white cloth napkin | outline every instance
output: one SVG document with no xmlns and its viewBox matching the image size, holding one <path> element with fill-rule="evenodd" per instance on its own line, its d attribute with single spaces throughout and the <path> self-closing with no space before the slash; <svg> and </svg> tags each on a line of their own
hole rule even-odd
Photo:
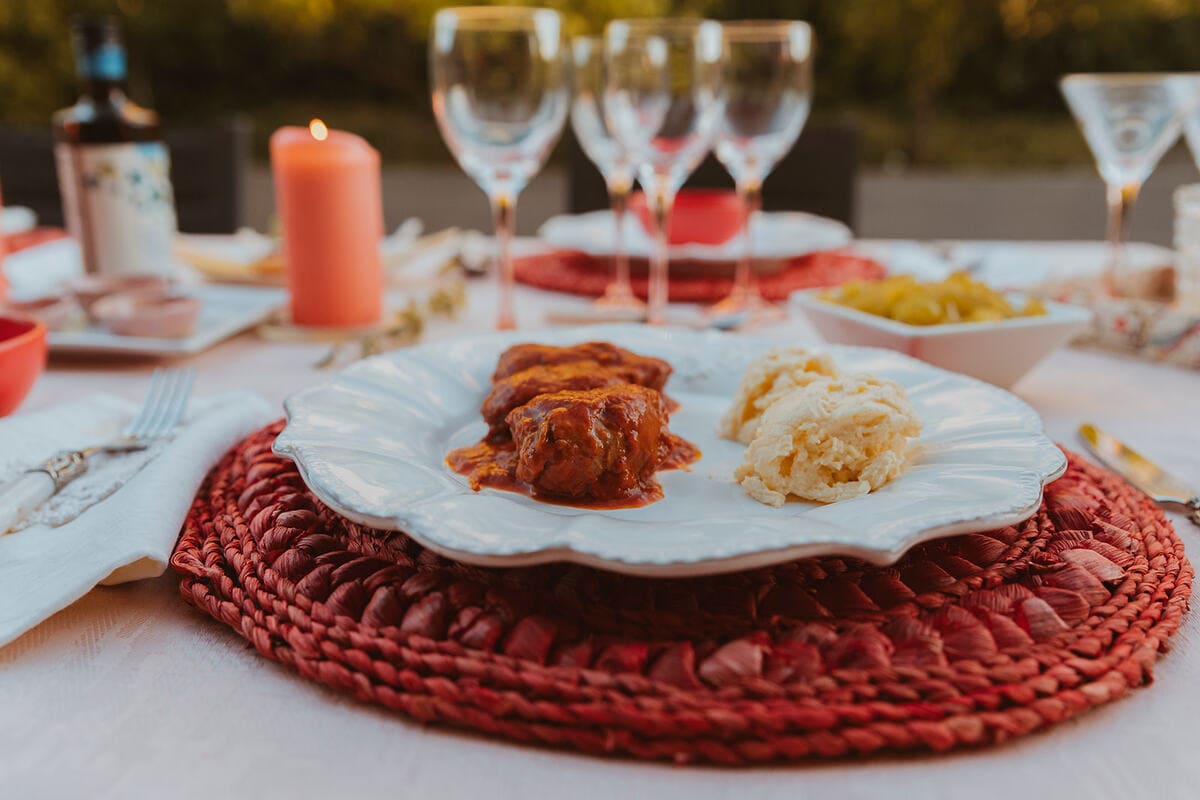
<svg viewBox="0 0 1200 800">
<path fill-rule="evenodd" d="M 208 471 L 232 445 L 272 419 L 272 407 L 258 395 L 239 391 L 192 399 L 186 417 L 172 437 L 141 453 L 93 457 L 87 472 L 32 514 L 16 532 L 0 537 L 0 647 L 86 594 L 99 583 L 112 584 L 160 576 L 165 570 L 192 499 Z M 117 436 L 137 410 L 135 405 L 108 395 L 95 395 L 36 412 L 0 419 L 0 483 L 5 483 L 58 452 L 103 443 Z"/>
</svg>

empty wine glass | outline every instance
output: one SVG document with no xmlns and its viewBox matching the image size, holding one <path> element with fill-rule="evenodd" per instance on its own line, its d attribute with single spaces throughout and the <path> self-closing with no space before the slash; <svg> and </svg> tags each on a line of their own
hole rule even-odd
<svg viewBox="0 0 1200 800">
<path fill-rule="evenodd" d="M 571 124 L 580 146 L 604 177 L 614 221 L 613 260 L 613 277 L 602 296 L 593 304 L 602 310 L 619 315 L 642 316 L 646 305 L 634 295 L 631 285 L 628 260 L 623 233 L 629 194 L 634 180 L 634 169 L 623 148 L 610 131 L 603 117 L 603 103 L 605 84 L 604 45 L 601 37 L 580 36 L 572 39 L 573 95 L 571 110 Z"/>
<path fill-rule="evenodd" d="M 653 216 L 655 245 L 650 264 L 647 319 L 652 324 L 664 324 L 668 297 L 668 226 L 676 192 L 709 151 L 721 111 L 720 68 L 725 49 L 720 24 L 711 21 L 686 19 L 634 19 L 609 22 L 605 34 L 606 89 L 604 111 L 608 125 L 634 165 Z"/>
<path fill-rule="evenodd" d="M 760 208 L 762 184 L 775 165 L 794 145 L 807 119 L 811 105 L 813 35 L 810 26 L 800 21 L 732 21 L 722 24 L 727 46 L 722 73 L 724 101 L 715 144 L 716 155 L 733 178 L 743 206 L 742 249 L 736 268 L 733 289 L 729 295 L 710 309 L 710 314 L 723 318 L 737 318 L 741 324 L 751 324 L 780 315 L 777 308 L 763 300 L 752 265 L 753 247 L 752 224 Z"/>
<path fill-rule="evenodd" d="M 1194 162 L 1200 170 L 1200 73 L 1179 73 L 1170 77 L 1168 84 L 1172 98 L 1182 121 L 1184 135 Z"/>
<path fill-rule="evenodd" d="M 568 106 L 563 19 L 558 12 L 549 9 L 514 7 L 445 8 L 435 14 L 430 45 L 430 63 L 433 106 L 440 132 L 461 167 L 482 187 L 489 199 L 493 213 L 498 250 L 499 308 L 496 327 L 509 330 L 516 327 L 512 298 L 513 274 L 511 250 L 517 196 L 543 164 L 563 128 Z"/>
<path fill-rule="evenodd" d="M 1109 295 L 1119 293 L 1123 279 L 1123 244 L 1127 234 L 1129 217 L 1141 187 L 1163 155 L 1179 137 L 1181 126 L 1181 117 L 1170 86 L 1171 75 L 1150 73 L 1069 74 L 1061 79 L 1060 88 L 1092 152 L 1107 189 L 1108 221 L 1107 231 L 1110 253 L 1103 280 L 1104 289 Z"/>
</svg>

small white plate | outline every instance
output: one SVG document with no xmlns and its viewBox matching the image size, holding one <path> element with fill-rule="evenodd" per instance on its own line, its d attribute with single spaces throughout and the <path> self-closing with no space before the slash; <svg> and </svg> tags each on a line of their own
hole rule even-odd
<svg viewBox="0 0 1200 800">
<path fill-rule="evenodd" d="M 299 392 L 285 401 L 289 422 L 275 443 L 275 452 L 294 458 L 308 486 L 331 508 L 360 523 L 384 529 L 403 530 L 428 547 L 453 559 L 484 566 L 505 567 L 568 561 L 629 574 L 652 576 L 691 576 L 741 570 L 809 556 L 843 554 L 889 564 L 922 540 L 1010 525 L 1032 515 L 1040 503 L 1043 486 L 1066 470 L 1065 454 L 1044 434 L 1040 419 L 1030 407 L 1006 391 L 886 350 L 834 347 L 828 350 L 842 370 L 870 372 L 902 383 L 924 424 L 916 459 L 902 476 L 868 496 L 827 506 L 793 501 L 778 509 L 754 502 L 731 478 L 744 446 L 715 436 L 716 421 L 730 403 L 746 364 L 774 343 L 716 332 L 624 326 L 594 326 L 535 333 L 492 334 L 401 350 L 359 362 L 322 385 Z M 670 361 L 675 369 L 666 391 L 683 405 L 671 420 L 671 429 L 698 445 L 704 454 L 691 470 L 659 473 L 665 498 L 641 509 L 589 510 L 540 503 L 520 494 L 486 489 L 476 493 L 444 463 L 448 450 L 478 440 L 486 429 L 478 413 L 499 353 L 519 341 L 568 344 L 600 339 Z"/>
<path fill-rule="evenodd" d="M 827 290 L 806 290 L 790 295 L 790 306 L 802 311 L 825 340 L 830 343 L 881 347 L 907 354 L 941 368 L 958 372 L 1007 388 L 1012 385 L 1052 352 L 1087 328 L 1093 315 L 1087 308 L 1044 300 L 1047 313 L 1041 316 L 1022 317 L 992 322 L 972 322 L 922 326 L 911 325 L 822 300 L 819 296 Z M 1009 299 L 1017 305 L 1024 304 L 1024 296 L 1010 293 Z"/>
<path fill-rule="evenodd" d="M 280 289 L 212 284 L 188 289 L 187 293 L 199 297 L 202 304 L 194 333 L 188 337 L 176 338 L 142 337 L 116 335 L 94 325 L 77 330 L 50 332 L 48 336 L 49 349 L 54 353 L 88 354 L 142 357 L 165 357 L 189 355 L 200 352 L 237 333 L 261 322 L 286 301 L 286 292 Z"/>
<path fill-rule="evenodd" d="M 846 246 L 852 241 L 852 231 L 839 221 L 801 212 L 770 212 L 760 214 L 753 227 L 753 254 L 758 259 L 782 259 Z M 562 215 L 551 217 L 539 229 L 538 238 L 555 248 L 577 250 L 599 258 L 613 254 L 614 222 L 612 211 L 602 210 L 576 215 Z M 671 260 L 736 261 L 742 254 L 742 233 L 719 245 L 691 244 L 671 246 L 670 251 Z M 628 254 L 634 258 L 649 258 L 653 252 L 654 242 L 634 213 L 625 215 L 622 231 Z"/>
</svg>

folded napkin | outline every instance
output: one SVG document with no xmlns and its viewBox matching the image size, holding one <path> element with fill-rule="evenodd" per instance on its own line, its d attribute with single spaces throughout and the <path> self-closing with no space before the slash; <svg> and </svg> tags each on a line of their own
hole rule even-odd
<svg viewBox="0 0 1200 800">
<path fill-rule="evenodd" d="M 274 411 L 265 400 L 248 392 L 229 392 L 191 400 L 188 412 L 173 437 L 139 453 L 92 457 L 88 471 L 32 514 L 16 532 L 0 537 L 0 647 L 89 592 L 97 583 L 112 584 L 162 575 L 193 497 L 210 468 L 235 443 L 271 419 Z M 0 419 L 0 483 L 5 483 L 62 450 L 78 449 L 114 439 L 137 410 L 135 405 L 108 395 L 95 395 L 41 411 Z"/>
</svg>

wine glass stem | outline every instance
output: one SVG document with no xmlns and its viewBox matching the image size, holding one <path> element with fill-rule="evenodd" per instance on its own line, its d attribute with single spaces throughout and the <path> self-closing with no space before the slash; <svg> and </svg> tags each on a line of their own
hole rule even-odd
<svg viewBox="0 0 1200 800">
<path fill-rule="evenodd" d="M 647 297 L 647 321 L 653 325 L 665 324 L 668 299 L 668 270 L 669 248 L 668 234 L 670 217 L 674 199 L 673 194 L 661 187 L 654 192 L 652 208 L 655 228 L 655 244 L 653 257 L 650 264 Z"/>
<path fill-rule="evenodd" d="M 1108 220 L 1107 233 L 1109 248 L 1109 256 L 1103 280 L 1104 291 L 1111 296 L 1119 295 L 1123 278 L 1124 244 L 1127 236 L 1132 208 L 1141 187 L 1137 184 L 1124 185 L 1108 184 L 1107 189 Z"/>
<path fill-rule="evenodd" d="M 496 272 L 498 281 L 498 312 L 496 326 L 497 330 L 512 330 L 516 328 L 516 323 L 513 300 L 514 272 L 511 251 L 511 244 L 514 228 L 516 206 L 515 197 L 503 193 L 490 197 L 493 215 L 497 252 Z"/>
<path fill-rule="evenodd" d="M 609 198 L 614 220 L 614 276 L 615 292 L 622 297 L 631 297 L 632 293 L 628 255 L 625 245 L 623 232 L 630 188 L 628 182 L 614 182 L 608 186 Z"/>
<path fill-rule="evenodd" d="M 743 246 L 736 268 L 732 295 L 744 301 L 756 299 L 759 294 L 757 277 L 752 268 L 753 245 L 752 226 L 757 213 L 761 206 L 761 185 L 757 182 L 747 182 L 737 186 L 741 201 Z"/>
</svg>

